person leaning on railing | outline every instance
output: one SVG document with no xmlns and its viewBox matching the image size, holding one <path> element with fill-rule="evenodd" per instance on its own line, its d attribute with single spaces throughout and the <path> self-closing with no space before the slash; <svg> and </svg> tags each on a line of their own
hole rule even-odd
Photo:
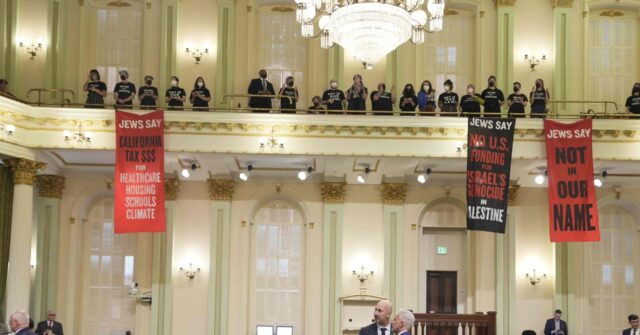
<svg viewBox="0 0 640 335">
<path fill-rule="evenodd" d="M 627 112 L 635 114 L 640 114 L 640 85 L 634 85 L 632 92 L 632 95 L 628 97 L 625 104 L 627 111 Z"/>
<path fill-rule="evenodd" d="M 537 79 L 535 85 L 530 94 L 531 108 L 531 118 L 544 118 L 547 112 L 547 105 L 550 99 L 550 95 L 548 89 L 545 88 L 543 79 Z"/>
<path fill-rule="evenodd" d="M 88 108 L 104 108 L 104 97 L 106 96 L 107 92 L 106 84 L 100 80 L 100 74 L 96 69 L 92 69 L 89 73 L 88 77 L 83 86 L 83 91 L 88 92 L 85 107 Z"/>
</svg>

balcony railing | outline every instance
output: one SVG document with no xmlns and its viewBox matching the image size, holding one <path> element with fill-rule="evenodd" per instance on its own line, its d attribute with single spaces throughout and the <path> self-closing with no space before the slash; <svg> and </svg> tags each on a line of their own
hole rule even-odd
<svg viewBox="0 0 640 335">
<path fill-rule="evenodd" d="M 487 312 L 487 314 L 480 313 L 474 314 L 428 314 L 420 313 L 414 314 L 416 321 L 411 335 L 491 335 L 496 335 L 496 312 Z"/>
</svg>

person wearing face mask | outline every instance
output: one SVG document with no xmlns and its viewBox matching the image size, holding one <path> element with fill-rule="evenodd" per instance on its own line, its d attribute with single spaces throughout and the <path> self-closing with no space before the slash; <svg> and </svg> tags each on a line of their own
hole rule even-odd
<svg viewBox="0 0 640 335">
<path fill-rule="evenodd" d="M 544 118 L 547 111 L 547 105 L 550 99 L 550 95 L 548 90 L 544 87 L 544 83 L 542 79 L 537 79 L 535 85 L 530 94 L 531 108 L 531 118 Z"/>
<path fill-rule="evenodd" d="M 481 96 L 475 92 L 475 86 L 470 83 L 467 87 L 467 94 L 466 94 L 460 98 L 460 109 L 463 116 L 472 116 L 479 117 L 481 112 L 480 105 L 485 103 L 484 102 Z"/>
<path fill-rule="evenodd" d="M 526 95 L 521 93 L 521 84 L 518 82 L 514 82 L 513 87 L 514 92 L 508 96 L 507 103 L 509 107 L 509 113 L 508 111 L 510 117 L 525 117 L 525 108 L 528 103 L 528 99 Z"/>
<path fill-rule="evenodd" d="M 152 86 L 153 81 L 153 77 L 149 75 L 144 77 L 145 85 L 140 87 L 138 91 L 138 96 L 140 103 L 141 109 L 150 109 L 154 108 L 157 104 L 158 95 L 158 91 L 157 87 Z"/>
<path fill-rule="evenodd" d="M 296 113 L 296 105 L 298 98 L 298 91 L 294 84 L 294 77 L 288 76 L 285 80 L 284 84 L 281 88 L 278 93 L 281 97 L 280 105 L 281 113 Z"/>
<path fill-rule="evenodd" d="M 313 105 L 308 107 L 308 113 L 311 114 L 319 114 L 324 112 L 324 108 L 322 106 L 322 101 L 320 97 L 321 96 L 314 96 L 312 99 L 312 103 Z"/>
<path fill-rule="evenodd" d="M 627 112 L 634 114 L 640 114 L 640 85 L 634 87 L 632 91 L 632 95 L 627 98 L 625 105 L 627 109 Z"/>
<path fill-rule="evenodd" d="M 275 91 L 273 86 L 267 79 L 267 72 L 264 68 L 259 71 L 259 78 L 252 79 L 249 86 L 248 90 L 248 94 L 253 95 L 275 95 Z M 253 108 L 255 112 L 268 113 L 272 107 L 272 102 L 271 97 L 250 97 L 249 102 L 249 107 Z"/>
<path fill-rule="evenodd" d="M 193 111 L 208 111 L 209 103 L 211 99 L 211 95 L 209 90 L 206 86 L 203 77 L 198 77 L 194 83 L 194 87 L 190 94 L 190 101 L 193 107 Z"/>
<path fill-rule="evenodd" d="M 344 105 L 346 100 L 344 92 L 338 89 L 338 84 L 336 80 L 330 80 L 330 88 L 323 93 L 322 98 L 322 104 L 327 106 L 328 114 L 342 114 L 344 109 Z"/>
<path fill-rule="evenodd" d="M 435 115 L 436 106 L 435 101 L 435 91 L 432 85 L 429 80 L 425 80 L 422 84 L 418 93 L 418 108 L 420 112 L 426 113 L 420 115 Z"/>
<path fill-rule="evenodd" d="M 121 81 L 116 84 L 113 91 L 114 100 L 116 101 L 116 106 L 120 108 L 132 108 L 132 102 L 135 97 L 136 93 L 136 89 L 134 84 L 128 81 L 129 76 L 128 71 L 123 69 L 119 71 Z"/>
<path fill-rule="evenodd" d="M 346 99 L 348 103 L 347 110 L 352 111 L 366 111 L 366 101 L 368 94 L 368 90 L 364 84 L 361 75 L 357 74 L 353 76 L 353 84 L 346 92 Z M 359 112 L 361 113 L 356 112 L 354 113 L 350 113 L 348 114 L 365 115 L 365 113 Z"/>
<path fill-rule="evenodd" d="M 416 106 L 418 105 L 418 99 L 412 84 L 406 84 L 401 97 L 399 105 L 401 111 L 401 115 L 409 116 L 411 115 L 415 115 Z"/>
<path fill-rule="evenodd" d="M 171 87 L 166 90 L 165 101 L 168 105 L 170 110 L 182 110 L 183 104 L 186 100 L 186 92 L 183 88 L 179 87 L 179 79 L 175 76 L 171 76 Z"/>
<path fill-rule="evenodd" d="M 505 102 L 504 95 L 502 91 L 496 87 L 496 77 L 492 75 L 488 79 L 488 86 L 481 94 L 482 99 L 485 101 L 484 106 L 484 113 L 496 113 L 493 115 L 486 115 L 489 116 L 496 117 L 500 117 L 499 113 L 501 113 L 501 107 Z"/>
<path fill-rule="evenodd" d="M 444 83 L 445 92 L 439 95 L 438 104 L 440 110 L 444 115 L 442 116 L 452 116 L 457 115 L 457 111 L 458 107 L 459 97 L 453 90 L 453 83 L 451 80 L 447 79 Z"/>
<path fill-rule="evenodd" d="M 394 86 L 393 85 L 390 92 L 385 92 L 386 86 L 384 83 L 379 83 L 376 91 L 371 92 L 372 109 L 375 115 L 393 115 L 393 105 L 395 102 Z"/>
<path fill-rule="evenodd" d="M 96 69 L 91 69 L 89 75 L 83 86 L 83 91 L 88 92 L 87 97 L 85 104 L 85 108 L 104 108 L 104 97 L 106 96 L 107 92 L 106 84 L 100 80 L 100 75 Z"/>
</svg>

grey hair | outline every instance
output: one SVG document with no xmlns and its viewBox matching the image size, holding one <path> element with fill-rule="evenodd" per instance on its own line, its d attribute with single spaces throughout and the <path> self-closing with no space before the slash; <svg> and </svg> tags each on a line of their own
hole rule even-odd
<svg viewBox="0 0 640 335">
<path fill-rule="evenodd" d="M 414 326 L 415 320 L 413 313 L 406 309 L 402 309 L 397 312 L 397 316 L 398 316 L 403 319 L 405 326 L 408 328 L 406 329 L 410 329 Z"/>
<path fill-rule="evenodd" d="M 26 312 L 22 311 L 17 311 L 13 313 L 12 313 L 10 317 L 10 321 L 12 319 L 16 321 L 17 321 L 20 326 L 28 326 L 29 322 L 29 316 Z"/>
</svg>

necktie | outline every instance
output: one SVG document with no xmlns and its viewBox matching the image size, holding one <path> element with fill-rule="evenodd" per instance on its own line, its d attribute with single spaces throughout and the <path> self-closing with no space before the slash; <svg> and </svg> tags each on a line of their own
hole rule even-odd
<svg viewBox="0 0 640 335">
<path fill-rule="evenodd" d="M 385 333 L 387 329 L 383 327 L 384 328 L 380 328 L 380 333 L 381 335 L 385 335 Z"/>
<path fill-rule="evenodd" d="M 266 80 L 264 79 L 262 79 L 262 83 L 263 89 L 265 92 L 267 88 L 266 85 Z"/>
</svg>

